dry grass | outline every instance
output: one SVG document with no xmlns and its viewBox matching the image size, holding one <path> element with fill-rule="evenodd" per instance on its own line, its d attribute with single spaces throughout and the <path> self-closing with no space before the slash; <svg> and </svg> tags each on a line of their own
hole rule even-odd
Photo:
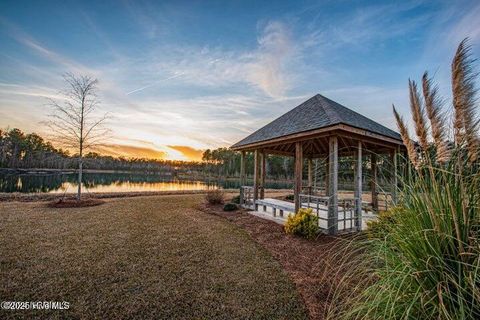
<svg viewBox="0 0 480 320">
<path fill-rule="evenodd" d="M 0 202 L 0 243 L 1 301 L 69 301 L 71 306 L 68 311 L 22 311 L 8 312 L 1 310 L 1 319 L 18 317 L 112 319 L 123 318 L 266 318 L 301 319 L 306 317 L 305 309 L 293 285 L 279 263 L 264 249 L 255 243 L 245 231 L 221 217 L 210 215 L 193 208 L 203 200 L 201 195 L 178 195 L 111 199 L 99 207 L 59 209 L 48 208 L 44 202 Z"/>
</svg>

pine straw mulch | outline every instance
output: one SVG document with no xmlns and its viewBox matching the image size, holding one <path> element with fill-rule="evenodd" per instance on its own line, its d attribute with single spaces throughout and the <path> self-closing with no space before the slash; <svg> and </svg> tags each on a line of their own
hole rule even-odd
<svg viewBox="0 0 480 320">
<path fill-rule="evenodd" d="M 48 203 L 47 206 L 53 208 L 73 208 L 86 207 L 97 206 L 105 203 L 105 201 L 100 199 L 92 198 L 88 198 L 79 200 L 75 199 L 68 199 L 60 198 L 62 199 L 55 200 Z"/>
<path fill-rule="evenodd" d="M 273 257 L 279 261 L 297 288 L 305 304 L 311 319 L 324 319 L 332 299 L 333 292 L 342 277 L 338 252 L 345 253 L 348 241 L 348 236 L 340 236 L 336 237 L 325 235 L 319 235 L 315 240 L 309 240 L 285 234 L 282 226 L 272 221 L 259 218 L 249 214 L 245 210 L 241 209 L 234 212 L 224 212 L 221 205 L 212 205 L 204 204 L 199 207 L 199 210 L 224 217 L 243 229 L 258 243 L 268 250 Z"/>
</svg>

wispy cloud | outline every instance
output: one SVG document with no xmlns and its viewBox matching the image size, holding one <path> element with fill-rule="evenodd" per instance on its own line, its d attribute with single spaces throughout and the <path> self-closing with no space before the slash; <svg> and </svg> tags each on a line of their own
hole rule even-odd
<svg viewBox="0 0 480 320">
<path fill-rule="evenodd" d="M 480 44 L 480 3 L 477 2 L 477 5 L 465 12 L 462 17 L 455 22 L 447 36 L 450 45 L 457 45 L 464 38 L 468 36 L 471 41 L 476 44 Z"/>
<path fill-rule="evenodd" d="M 394 127 L 390 107 L 392 102 L 408 110 L 408 98 L 404 85 L 408 77 L 421 74 L 423 68 L 445 64 L 448 73 L 448 58 L 459 37 L 469 36 L 477 44 L 480 40 L 480 27 L 476 17 L 480 15 L 480 5 L 474 2 L 461 6 L 409 0 L 371 5 L 322 2 L 308 7 L 291 10 L 266 10 L 262 14 L 240 21 L 246 25 L 235 34 L 215 32 L 229 25 L 231 21 L 210 19 L 214 5 L 202 13 L 200 7 L 164 3 L 124 2 L 124 6 L 116 9 L 117 18 L 101 19 L 90 9 L 78 4 L 80 14 L 74 30 L 87 29 L 86 51 L 82 51 L 59 42 L 58 38 L 31 31 L 31 26 L 18 25 L 0 17 L 0 38 L 11 42 L 0 54 L 0 126 L 16 125 L 42 132 L 43 128 L 36 124 L 48 111 L 45 107 L 45 97 L 60 98 L 57 93 L 63 86 L 61 74 L 67 71 L 99 77 L 101 108 L 116 116 L 108 122 L 115 136 L 107 143 L 118 147 L 110 147 L 110 152 L 137 154 L 183 159 L 200 154 L 200 150 L 232 144 L 318 92 L 326 95 L 388 126 Z M 112 28 L 112 22 L 125 22 L 125 29 Z M 102 49 L 101 57 L 87 55 L 88 50 L 96 53 Z M 439 47 L 448 47 L 446 55 Z M 429 54 L 418 58 L 422 51 Z M 69 33 L 72 38 L 80 34 Z"/>
<path fill-rule="evenodd" d="M 269 97 L 282 97 L 292 85 L 291 81 L 294 79 L 294 69 L 291 65 L 294 59 L 298 59 L 295 42 L 287 25 L 279 21 L 271 21 L 260 27 L 257 42 L 257 47 L 250 50 L 235 51 L 220 47 L 170 46 L 159 46 L 147 54 L 147 58 L 136 62 L 140 73 L 144 70 L 150 72 L 155 71 L 165 76 L 159 80 L 154 80 L 140 88 L 141 90 L 153 87 L 167 80 L 178 78 L 174 83 L 200 87 L 224 87 L 242 85 L 247 88 L 258 89 Z M 128 94 L 138 91 L 135 89 L 128 92 Z"/>
<path fill-rule="evenodd" d="M 292 76 L 287 70 L 287 66 L 290 60 L 295 53 L 295 45 L 290 32 L 285 24 L 277 21 L 269 21 L 263 29 L 258 39 L 259 48 L 254 54 L 255 60 L 249 67 L 249 73 L 247 77 L 254 85 L 256 85 L 271 97 L 276 97 L 283 96 L 292 84 L 289 81 Z"/>
<path fill-rule="evenodd" d="M 160 80 L 156 81 L 152 83 L 139 88 L 128 92 L 126 95 L 130 95 L 137 92 L 141 91 L 148 88 L 165 81 L 169 80 L 174 79 L 183 75 L 182 73 L 178 73 L 174 75 Z"/>
<path fill-rule="evenodd" d="M 203 152 L 205 150 L 197 149 L 187 146 L 167 146 L 170 148 L 176 150 L 180 152 L 189 160 L 197 161 L 201 161 L 202 160 Z"/>
<path fill-rule="evenodd" d="M 167 158 L 167 152 L 151 148 L 135 146 L 130 145 L 110 144 L 105 144 L 100 146 L 99 146 L 97 151 L 102 154 L 109 155 L 117 157 L 121 156 L 129 158 L 144 158 L 159 159 L 163 159 Z"/>
</svg>

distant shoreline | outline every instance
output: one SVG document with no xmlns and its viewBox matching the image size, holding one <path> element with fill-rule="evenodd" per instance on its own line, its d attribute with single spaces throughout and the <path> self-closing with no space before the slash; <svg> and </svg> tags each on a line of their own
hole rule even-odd
<svg viewBox="0 0 480 320">
<path fill-rule="evenodd" d="M 238 180 L 241 178 L 237 176 L 217 176 L 197 173 L 195 172 L 189 173 L 181 172 L 173 173 L 169 171 L 138 171 L 103 169 L 84 169 L 82 173 L 103 173 L 107 174 L 112 173 L 137 174 L 145 174 L 160 175 L 172 177 L 176 177 L 180 179 L 207 180 L 221 180 L 225 181 L 234 180 Z M 61 169 L 39 168 L 0 168 L 0 174 L 18 174 L 33 175 L 56 174 L 73 174 L 77 173 L 77 169 Z M 278 179 L 266 177 L 266 182 L 285 183 L 293 183 L 293 179 L 288 179 L 282 178 Z M 247 181 L 253 181 L 253 177 L 247 177 Z"/>
<path fill-rule="evenodd" d="M 90 197 L 103 199 L 133 197 L 148 196 L 173 195 L 205 194 L 209 190 L 180 190 L 178 191 L 152 191 L 130 192 L 114 192 L 102 193 L 98 192 L 86 193 L 82 195 L 82 198 L 88 198 Z M 50 201 L 62 198 L 75 198 L 76 194 L 72 193 L 61 194 L 57 193 L 20 193 L 17 192 L 13 193 L 0 193 L 0 202 L 10 202 L 14 201 L 21 202 Z M 283 194 L 292 191 L 287 189 L 266 189 L 270 193 L 278 193 Z M 224 193 L 238 194 L 240 190 L 236 189 L 223 189 Z"/>
<path fill-rule="evenodd" d="M 61 169 L 39 168 L 0 168 L 0 173 L 23 174 L 37 175 L 46 174 L 72 174 L 77 173 L 77 169 Z M 165 171 L 161 171 L 157 172 L 151 171 L 147 172 L 143 171 L 114 170 L 109 169 L 84 169 L 82 173 L 126 173 L 159 174 L 169 176 L 173 176 L 172 172 Z"/>
</svg>

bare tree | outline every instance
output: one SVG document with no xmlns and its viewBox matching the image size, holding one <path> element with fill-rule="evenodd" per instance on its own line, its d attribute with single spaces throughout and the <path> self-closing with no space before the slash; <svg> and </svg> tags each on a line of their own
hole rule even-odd
<svg viewBox="0 0 480 320">
<path fill-rule="evenodd" d="M 49 116 L 50 120 L 46 122 L 51 131 L 52 137 L 56 143 L 75 152 L 78 156 L 78 183 L 77 200 L 81 199 L 82 186 L 83 156 L 86 151 L 97 146 L 101 141 L 105 140 L 109 130 L 104 127 L 104 123 L 108 116 L 106 113 L 100 116 L 96 115 L 95 112 L 99 105 L 97 90 L 98 80 L 87 76 L 76 76 L 70 73 L 63 75 L 66 83 L 66 89 L 62 91 L 63 101 L 57 101 L 50 98 L 50 104 L 54 112 Z"/>
</svg>

